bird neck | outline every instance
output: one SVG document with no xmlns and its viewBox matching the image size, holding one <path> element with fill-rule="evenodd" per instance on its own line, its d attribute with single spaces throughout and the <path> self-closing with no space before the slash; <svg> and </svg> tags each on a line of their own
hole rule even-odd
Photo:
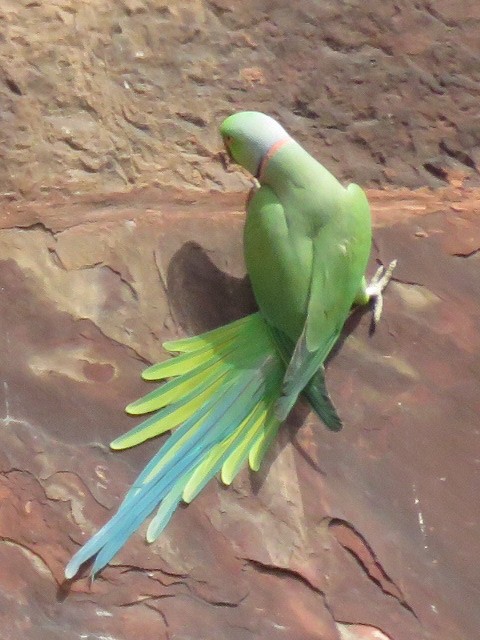
<svg viewBox="0 0 480 640">
<path fill-rule="evenodd" d="M 256 177 L 261 184 L 268 165 L 270 161 L 277 152 L 287 144 L 294 141 L 290 136 L 286 136 L 273 144 L 267 151 L 262 158 L 260 162 Z"/>
</svg>

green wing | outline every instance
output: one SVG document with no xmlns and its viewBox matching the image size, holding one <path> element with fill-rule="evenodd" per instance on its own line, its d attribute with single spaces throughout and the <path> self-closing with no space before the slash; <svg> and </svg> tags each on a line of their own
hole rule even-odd
<svg viewBox="0 0 480 640">
<path fill-rule="evenodd" d="M 333 213 L 328 223 L 319 228 L 313 243 L 313 260 L 307 313 L 304 327 L 296 344 L 295 349 L 284 378 L 283 395 L 277 404 L 276 413 L 280 419 L 284 419 L 294 404 L 299 394 L 325 360 L 338 338 L 356 295 L 361 285 L 370 249 L 370 215 L 368 202 L 363 191 L 356 185 L 351 184 L 342 194 L 338 202 L 338 208 Z"/>
<path fill-rule="evenodd" d="M 282 396 L 277 404 L 276 416 L 284 420 L 299 395 L 322 365 L 339 336 L 361 282 L 370 250 L 370 222 L 368 202 L 362 190 L 354 184 L 345 189 L 336 187 L 339 183 L 321 167 L 319 189 L 306 189 L 300 184 L 289 184 L 279 199 L 273 188 L 263 184 L 250 201 L 245 229 L 245 257 L 255 295 L 262 314 L 271 325 L 288 336 L 295 345 L 285 376 Z M 323 385 L 324 393 L 319 396 L 329 398 Z M 336 183 L 329 183 L 330 177 Z"/>
<path fill-rule="evenodd" d="M 271 188 L 263 186 L 250 201 L 245 232 L 245 257 L 255 295 L 262 313 L 271 326 L 274 339 L 288 368 L 289 377 L 284 380 L 286 385 L 291 379 L 295 381 L 294 390 L 295 396 L 288 399 L 283 420 L 303 388 L 312 406 L 328 427 L 337 431 L 341 426 L 341 422 L 326 390 L 323 373 L 318 373 L 325 358 L 338 336 L 338 332 L 329 340 L 325 341 L 325 355 L 317 348 L 314 352 L 307 348 L 307 322 L 312 296 L 312 274 L 316 272 L 313 265 L 315 243 L 307 233 L 295 233 L 295 225 L 288 220 L 283 206 Z"/>
<path fill-rule="evenodd" d="M 269 186 L 262 186 L 253 196 L 249 202 L 246 222 L 244 230 L 244 252 L 247 269 L 258 305 L 262 315 L 271 325 L 286 335 L 295 344 L 302 330 L 306 317 L 312 265 L 313 246 L 310 237 L 300 234 L 292 234 L 283 206 L 274 191 Z"/>
</svg>

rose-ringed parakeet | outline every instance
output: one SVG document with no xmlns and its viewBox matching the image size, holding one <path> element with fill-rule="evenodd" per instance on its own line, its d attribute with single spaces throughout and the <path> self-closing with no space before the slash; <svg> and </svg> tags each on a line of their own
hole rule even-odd
<svg viewBox="0 0 480 640">
<path fill-rule="evenodd" d="M 66 578 L 74 577 L 82 563 L 95 556 L 92 576 L 107 564 L 148 516 L 158 509 L 147 530 L 147 541 L 154 541 L 164 529 L 180 501 L 190 502 L 218 471 L 224 483 L 229 484 L 247 460 L 254 471 L 301 392 L 329 428 L 336 430 L 342 425 L 326 391 L 323 365 L 338 337 L 354 303 L 365 304 L 373 297 L 381 304 L 381 294 L 390 277 L 394 264 L 384 273 L 378 272 L 369 288 L 364 277 L 371 246 L 370 210 L 364 192 L 354 183 L 344 188 L 338 180 L 292 139 L 275 120 L 259 112 L 244 112 L 232 115 L 223 122 L 220 131 L 229 156 L 259 181 L 248 200 L 244 239 L 245 261 L 260 312 L 198 336 L 164 343 L 165 350 L 181 354 L 148 368 L 142 375 L 146 380 L 166 380 L 161 386 L 125 409 L 131 414 L 154 413 L 148 419 L 111 443 L 113 449 L 128 448 L 170 430 L 174 431 L 136 480 L 113 517 L 72 557 L 65 570 Z"/>
</svg>

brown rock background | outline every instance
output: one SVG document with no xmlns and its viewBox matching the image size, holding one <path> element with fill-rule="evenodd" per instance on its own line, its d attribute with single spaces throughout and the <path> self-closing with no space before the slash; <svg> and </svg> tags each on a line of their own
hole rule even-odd
<svg viewBox="0 0 480 640">
<path fill-rule="evenodd" d="M 177 0 L 169 3 L 158 0 L 2 0 L 0 7 L 0 141 L 2 190 L 32 195 L 46 189 L 107 192 L 154 184 L 206 189 L 239 188 L 239 177 L 225 174 L 216 157 L 219 147 L 216 131 L 220 120 L 234 110 L 250 108 L 266 111 L 281 118 L 295 136 L 322 159 L 338 176 L 368 185 L 438 186 L 453 172 L 479 183 L 475 168 L 480 162 L 478 100 L 480 81 L 478 68 L 480 7 L 477 0 L 370 1 L 310 0 Z"/>
<path fill-rule="evenodd" d="M 480 226 L 478 214 L 480 8 L 473 0 L 422 2 L 281 2 L 94 0 L 2 0 L 0 7 L 0 178 L 4 195 L 0 203 L 0 439 L 0 634 L 2 640 L 167 638 L 174 640 L 312 639 L 470 640 L 478 636 L 480 589 L 480 416 Z M 92 585 L 85 578 L 65 585 L 61 574 L 68 558 L 108 517 L 135 476 L 158 446 L 156 441 L 122 453 L 109 452 L 108 442 L 136 422 L 122 412 L 125 404 L 147 391 L 138 375 L 145 364 L 165 357 L 160 342 L 169 336 L 205 330 L 252 310 L 253 303 L 243 269 L 241 242 L 243 196 L 228 193 L 249 186 L 242 174 L 222 168 L 215 128 L 226 114 L 248 107 L 276 114 L 300 141 L 340 177 L 390 189 L 368 191 L 375 216 L 375 259 L 400 261 L 387 297 L 384 320 L 374 336 L 368 336 L 369 315 L 356 315 L 329 366 L 329 386 L 347 426 L 340 434 L 329 433 L 301 407 L 294 412 L 258 475 L 244 471 L 229 490 L 214 481 L 189 508 L 180 509 L 157 544 L 148 547 L 138 533 Z M 448 185 L 438 191 L 405 188 Z"/>
</svg>

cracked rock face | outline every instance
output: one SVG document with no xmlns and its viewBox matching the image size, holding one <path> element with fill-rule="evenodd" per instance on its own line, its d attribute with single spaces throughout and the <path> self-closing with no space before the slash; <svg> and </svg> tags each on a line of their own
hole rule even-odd
<svg viewBox="0 0 480 640">
<path fill-rule="evenodd" d="M 205 189 L 238 188 L 246 183 L 236 173 L 225 174 L 218 162 L 219 142 L 216 135 L 218 123 L 234 110 L 258 109 L 279 117 L 292 134 L 340 177 L 367 185 L 399 184 L 412 187 L 467 180 L 479 184 L 476 169 L 480 161 L 478 47 L 480 4 L 475 0 L 444 0 L 352 2 L 300 0 L 295 2 L 258 0 L 101 0 L 34 2 L 27 0 L 1 0 L 0 19 L 4 36 L 0 40 L 0 126 L 0 181 L 2 191 L 31 195 L 47 189 L 107 192 L 154 184 Z"/>
<path fill-rule="evenodd" d="M 180 334 L 205 330 L 251 311 L 254 307 L 241 259 L 242 200 L 237 196 L 147 190 L 125 195 L 74 198 L 44 197 L 33 203 L 2 202 L 0 209 L 0 294 L 1 298 L 0 471 L 0 619 L 4 640 L 56 638 L 143 638 L 377 640 L 474 638 L 480 627 L 479 449 L 480 427 L 479 192 L 451 188 L 437 192 L 370 191 L 375 220 L 375 258 L 387 263 L 395 256 L 400 261 L 386 296 L 384 317 L 374 336 L 369 336 L 369 312 L 353 316 L 327 370 L 330 391 L 346 426 L 339 434 L 329 432 L 301 405 L 292 414 L 257 475 L 244 470 L 229 489 L 213 481 L 189 507 L 180 508 L 158 543 L 148 546 L 137 533 L 91 587 L 86 577 L 67 585 L 63 581 L 63 567 L 70 556 L 110 515 L 139 470 L 159 446 L 158 440 L 125 452 L 109 452 L 108 443 L 136 422 L 122 412 L 125 405 L 149 389 L 139 375 L 145 364 L 165 358 L 160 341 Z"/>
<path fill-rule="evenodd" d="M 174 638 L 178 640 L 447 640 L 476 638 L 480 627 L 480 442 L 480 244 L 478 166 L 480 162 L 478 48 L 480 4 L 473 0 L 401 2 L 222 0 L 84 0 L 2 0 L 0 50 L 0 309 L 0 623 L 2 640 Z M 294 136 L 340 178 L 372 187 L 390 185 L 406 187 L 368 192 L 376 219 L 374 260 L 399 260 L 378 331 L 370 337 L 368 312 L 353 316 L 328 366 L 328 386 L 346 426 L 340 434 L 329 433 L 301 404 L 290 417 L 258 474 L 243 471 L 230 489 L 213 481 L 189 507 L 180 508 L 157 544 L 147 546 L 141 529 L 95 582 L 63 583 L 63 568 L 73 552 L 110 517 L 124 493 L 161 443 L 155 440 L 129 451 L 111 453 L 107 443 L 137 423 L 122 408 L 149 390 L 139 373 L 148 364 L 165 358 L 161 340 L 208 330 L 255 309 L 242 261 L 243 198 L 225 193 L 249 188 L 245 176 L 222 166 L 217 128 L 224 116 L 241 109 L 259 109 L 278 117 Z"/>
</svg>

